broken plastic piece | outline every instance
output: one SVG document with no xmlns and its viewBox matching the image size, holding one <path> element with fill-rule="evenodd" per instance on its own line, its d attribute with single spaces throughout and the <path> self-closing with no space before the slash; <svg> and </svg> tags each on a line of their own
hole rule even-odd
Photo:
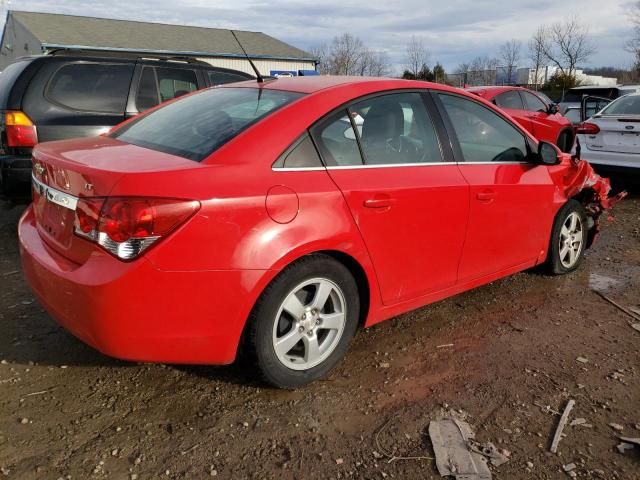
<svg viewBox="0 0 640 480">
<path fill-rule="evenodd" d="M 459 480 L 485 480 L 493 478 L 483 455 L 468 448 L 469 441 L 474 439 L 474 435 L 468 423 L 449 418 L 429 422 L 429 434 L 433 447 L 436 459 L 436 466 L 439 473 L 442 477 L 452 476 Z"/>
</svg>

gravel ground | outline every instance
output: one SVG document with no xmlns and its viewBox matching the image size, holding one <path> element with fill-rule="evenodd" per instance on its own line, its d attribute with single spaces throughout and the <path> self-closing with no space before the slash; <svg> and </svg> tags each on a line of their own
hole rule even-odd
<svg viewBox="0 0 640 480">
<path fill-rule="evenodd" d="M 430 420 L 446 414 L 465 419 L 473 426 L 479 441 L 491 441 L 510 452 L 509 462 L 493 470 L 495 479 L 615 478 L 640 479 L 640 449 L 619 454 L 617 436 L 640 437 L 640 333 L 629 325 L 634 321 L 593 291 L 598 289 L 625 307 L 640 307 L 640 197 L 636 194 L 616 207 L 616 220 L 605 225 L 600 239 L 578 271 L 565 277 L 551 277 L 535 272 L 522 273 L 404 315 L 359 333 L 345 361 L 328 379 L 294 392 L 273 390 L 256 381 L 253 366 L 242 362 L 229 367 L 189 367 L 125 363 L 103 356 L 65 332 L 37 305 L 21 277 L 15 229 L 22 207 L 0 209 L 0 478 L 25 479 L 269 478 L 278 479 L 381 478 L 438 479 L 427 429 Z M 586 425 L 567 426 L 557 455 L 548 450 L 561 411 L 570 398 L 577 401 L 569 421 L 584 417 Z"/>
</svg>

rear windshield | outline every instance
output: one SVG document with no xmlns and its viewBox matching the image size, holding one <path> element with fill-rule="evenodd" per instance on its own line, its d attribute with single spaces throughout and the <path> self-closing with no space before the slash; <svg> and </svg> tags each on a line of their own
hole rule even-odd
<svg viewBox="0 0 640 480">
<path fill-rule="evenodd" d="M 250 126 L 276 110 L 304 95 L 299 93 L 252 88 L 217 88 L 203 91 L 172 103 L 150 113 L 114 132 L 111 136 L 124 142 L 194 160 L 201 161 Z"/>
<path fill-rule="evenodd" d="M 634 95 L 631 95 L 622 97 L 611 103 L 600 112 L 603 115 L 640 115 L 640 96 Z"/>
</svg>

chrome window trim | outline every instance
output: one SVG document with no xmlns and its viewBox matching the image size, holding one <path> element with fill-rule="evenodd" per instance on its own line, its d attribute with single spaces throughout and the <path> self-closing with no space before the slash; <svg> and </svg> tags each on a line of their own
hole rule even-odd
<svg viewBox="0 0 640 480">
<path fill-rule="evenodd" d="M 32 172 L 32 180 L 33 186 L 41 196 L 45 196 L 46 200 L 50 202 L 58 205 L 73 211 L 75 212 L 79 198 L 61 191 L 47 185 L 38 180 Z"/>
<path fill-rule="evenodd" d="M 534 166 L 538 165 L 528 161 L 512 162 L 497 162 L 487 161 L 485 162 L 443 162 L 421 163 L 386 164 L 374 165 L 350 165 L 338 166 L 316 167 L 284 168 L 272 167 L 272 171 L 276 172 L 313 171 L 334 170 L 367 169 L 409 167 L 426 167 L 430 166 L 463 165 L 516 165 L 529 164 Z"/>
</svg>

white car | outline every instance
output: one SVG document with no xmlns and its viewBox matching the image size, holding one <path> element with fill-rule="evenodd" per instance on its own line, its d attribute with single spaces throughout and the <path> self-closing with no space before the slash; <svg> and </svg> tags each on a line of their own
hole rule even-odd
<svg viewBox="0 0 640 480">
<path fill-rule="evenodd" d="M 640 173 L 640 93 L 633 93 L 616 99 L 590 118 L 577 127 L 577 139 L 581 148 L 581 157 L 596 167 L 600 167 L 607 170 L 634 173 Z M 583 112 L 586 104 L 589 99 L 583 102 Z"/>
</svg>

